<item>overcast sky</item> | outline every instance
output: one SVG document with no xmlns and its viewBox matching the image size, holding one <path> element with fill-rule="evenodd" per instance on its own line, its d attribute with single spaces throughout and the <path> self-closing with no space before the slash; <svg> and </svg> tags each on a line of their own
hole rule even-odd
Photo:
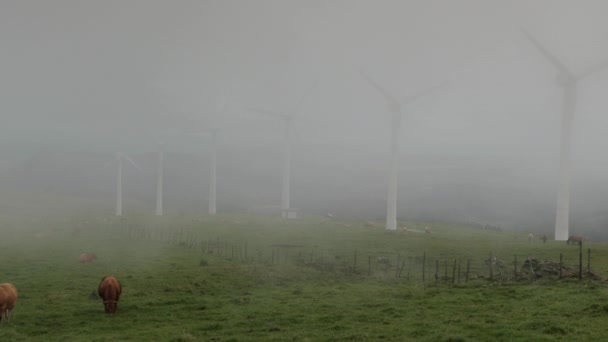
<svg viewBox="0 0 608 342">
<path fill-rule="evenodd" d="M 250 112 L 251 107 L 291 113 L 297 110 L 296 125 L 298 136 L 293 145 L 314 162 L 314 152 L 330 146 L 348 151 L 365 151 L 382 161 L 388 154 L 390 116 L 384 98 L 360 76 L 362 69 L 399 100 L 435 85 L 444 84 L 439 90 L 405 107 L 401 139 L 402 169 L 421 166 L 411 164 L 421 156 L 431 158 L 445 167 L 462 163 L 500 162 L 513 165 L 512 173 L 527 174 L 529 169 L 538 170 L 529 180 L 551 182 L 557 178 L 562 89 L 556 85 L 556 71 L 520 31 L 524 27 L 576 73 L 608 59 L 608 2 L 600 0 L 439 0 L 248 1 L 70 0 L 4 0 L 0 2 L 0 138 L 2 154 L 35 153 L 39 148 L 107 152 L 109 156 L 117 150 L 142 153 L 155 151 L 154 138 L 162 137 L 174 152 L 190 151 L 197 142 L 178 133 L 184 130 L 196 131 L 216 127 L 225 128 L 220 143 L 242 148 L 281 142 L 282 122 Z M 604 131 L 608 124 L 608 70 L 581 80 L 573 139 L 574 179 L 608 180 L 608 136 Z M 297 103 L 316 84 L 301 106 Z M 382 174 L 378 186 L 386 186 Z"/>
</svg>

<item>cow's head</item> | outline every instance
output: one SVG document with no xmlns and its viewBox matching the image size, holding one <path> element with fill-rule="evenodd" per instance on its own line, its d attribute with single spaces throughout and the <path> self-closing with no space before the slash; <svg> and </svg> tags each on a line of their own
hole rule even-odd
<svg viewBox="0 0 608 342">
<path fill-rule="evenodd" d="M 114 314 L 116 311 L 118 302 L 114 300 L 104 300 L 104 302 L 105 312 L 109 314 Z"/>
</svg>

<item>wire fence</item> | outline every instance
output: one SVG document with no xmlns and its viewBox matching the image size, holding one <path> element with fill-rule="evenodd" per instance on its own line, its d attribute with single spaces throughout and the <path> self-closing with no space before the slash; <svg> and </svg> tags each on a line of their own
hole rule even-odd
<svg viewBox="0 0 608 342">
<path fill-rule="evenodd" d="M 252 247 L 246 242 L 233 242 L 218 238 L 207 238 L 187 227 L 166 227 L 129 224 L 120 228 L 131 239 L 157 241 L 198 250 L 205 254 L 211 254 L 232 262 L 255 263 L 269 265 L 291 265 L 312 268 L 322 272 L 340 273 L 344 275 L 373 278 L 397 278 L 404 281 L 432 283 L 461 284 L 482 280 L 495 282 L 534 281 L 541 278 L 563 279 L 567 278 L 600 280 L 604 278 L 592 271 L 592 252 L 590 248 L 584 248 L 583 243 L 579 241 L 577 258 L 570 253 L 567 258 L 562 252 L 552 260 L 541 260 L 529 255 L 513 254 L 508 259 L 491 254 L 477 257 L 464 258 L 460 255 L 449 255 L 445 253 L 409 255 L 405 254 L 381 254 L 355 250 L 348 252 L 337 252 L 316 247 L 310 248 L 300 245 L 280 244 L 262 247 Z"/>
</svg>

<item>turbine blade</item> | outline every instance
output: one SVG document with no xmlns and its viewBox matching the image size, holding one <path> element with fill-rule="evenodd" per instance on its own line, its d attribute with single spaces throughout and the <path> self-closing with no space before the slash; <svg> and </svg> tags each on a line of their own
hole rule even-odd
<svg viewBox="0 0 608 342">
<path fill-rule="evenodd" d="M 377 83 L 366 73 L 362 70 L 360 70 L 360 72 L 363 78 L 375 88 L 385 99 L 389 104 L 389 106 L 394 107 L 399 107 L 400 105 L 396 98 L 391 95 L 381 86 Z"/>
<path fill-rule="evenodd" d="M 122 154 L 122 157 L 126 160 L 139 171 L 141 171 L 141 169 L 128 155 L 124 154 Z"/>
<path fill-rule="evenodd" d="M 526 29 L 522 27 L 521 29 L 524 34 L 527 38 L 541 53 L 544 57 L 550 61 L 559 72 L 571 77 L 574 76 L 566 66 L 564 63 L 559 60 L 556 56 L 552 54 L 530 33 Z"/>
<path fill-rule="evenodd" d="M 302 97 L 299 102 L 294 109 L 294 115 L 298 113 L 303 105 L 307 99 L 311 95 L 314 90 L 318 85 L 319 81 L 315 81 L 311 87 L 306 91 Z"/>
<path fill-rule="evenodd" d="M 587 77 L 592 75 L 593 74 L 600 72 L 605 69 L 608 68 L 608 59 L 605 59 L 605 60 L 588 68 L 577 76 L 577 80 L 579 80 Z"/>
</svg>

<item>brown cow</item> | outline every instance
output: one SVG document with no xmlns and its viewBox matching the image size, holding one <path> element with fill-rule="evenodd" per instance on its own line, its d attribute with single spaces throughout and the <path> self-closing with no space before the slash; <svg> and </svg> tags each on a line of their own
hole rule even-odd
<svg viewBox="0 0 608 342">
<path fill-rule="evenodd" d="M 93 261 L 97 259 L 97 256 L 94 254 L 90 254 L 84 253 L 79 256 L 79 261 L 82 263 L 88 263 Z"/>
<path fill-rule="evenodd" d="M 580 236 L 573 235 L 568 238 L 567 243 L 568 244 L 573 243 L 571 244 L 582 243 L 584 240 L 585 239 L 581 236 Z"/>
<path fill-rule="evenodd" d="M 18 295 L 17 294 L 17 289 L 13 284 L 9 283 L 0 284 L 0 323 L 4 315 L 5 319 L 8 323 L 10 320 L 10 316 L 13 309 L 16 304 Z"/>
<path fill-rule="evenodd" d="M 103 303 L 105 308 L 105 313 L 112 314 L 116 313 L 118 301 L 121 293 L 121 285 L 119 281 L 113 276 L 105 276 L 99 284 L 98 291 L 99 296 L 103 299 Z"/>
</svg>

